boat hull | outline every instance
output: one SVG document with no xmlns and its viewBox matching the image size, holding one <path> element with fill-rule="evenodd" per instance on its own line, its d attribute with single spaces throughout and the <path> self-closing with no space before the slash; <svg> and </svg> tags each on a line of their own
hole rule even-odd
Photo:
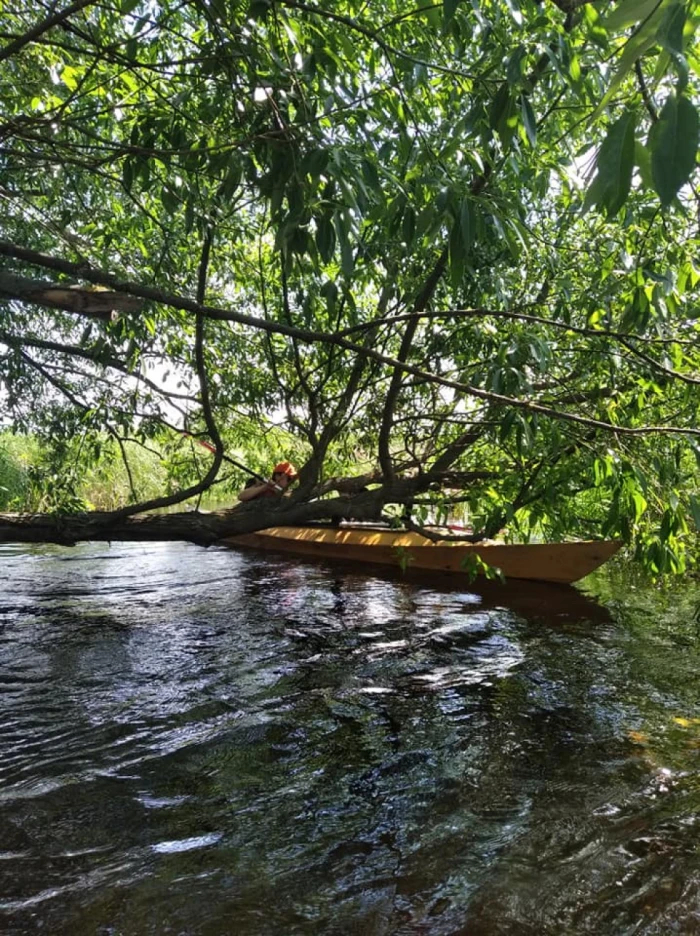
<svg viewBox="0 0 700 936">
<path fill-rule="evenodd" d="M 478 572 L 474 557 L 499 570 L 505 578 L 564 583 L 571 583 L 584 577 L 600 566 L 619 550 L 621 543 L 617 541 L 591 541 L 551 544 L 510 544 L 488 543 L 468 544 L 446 541 L 434 542 L 414 532 L 354 528 L 290 527 L 280 526 L 223 540 L 223 545 L 285 552 L 317 559 L 384 565 L 402 569 L 467 574 L 470 568 Z"/>
</svg>

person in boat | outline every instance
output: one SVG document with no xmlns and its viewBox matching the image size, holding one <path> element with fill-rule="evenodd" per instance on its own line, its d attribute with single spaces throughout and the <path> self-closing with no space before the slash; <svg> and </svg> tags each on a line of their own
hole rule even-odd
<svg viewBox="0 0 700 936">
<path fill-rule="evenodd" d="M 252 477 L 238 496 L 239 501 L 246 502 L 260 498 L 275 497 L 282 496 L 290 485 L 297 479 L 297 472 L 294 466 L 288 460 L 275 465 L 270 481 L 263 481 Z"/>
</svg>

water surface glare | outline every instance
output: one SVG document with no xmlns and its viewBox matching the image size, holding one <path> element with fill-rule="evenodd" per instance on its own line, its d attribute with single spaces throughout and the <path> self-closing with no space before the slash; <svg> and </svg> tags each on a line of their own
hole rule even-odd
<svg viewBox="0 0 700 936">
<path fill-rule="evenodd" d="M 367 934 L 450 936 L 700 933 L 700 642 L 697 593 L 688 588 L 667 598 L 607 578 L 596 602 L 571 589 L 451 587 L 186 544 L 86 544 L 73 548 L 0 546 L 0 932 L 68 934 L 72 936 Z"/>
</svg>

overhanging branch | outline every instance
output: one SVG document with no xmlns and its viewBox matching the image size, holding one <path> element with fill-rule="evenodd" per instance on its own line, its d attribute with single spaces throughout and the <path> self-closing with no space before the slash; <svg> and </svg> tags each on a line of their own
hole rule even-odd
<svg viewBox="0 0 700 936">
<path fill-rule="evenodd" d="M 700 437 L 700 429 L 675 426 L 650 426 L 630 427 L 618 425 L 572 413 L 558 411 L 550 406 L 481 389 L 467 383 L 436 375 L 410 364 L 328 333 L 260 319 L 249 315 L 199 303 L 193 299 L 166 292 L 157 288 L 123 280 L 115 275 L 84 264 L 77 264 L 24 248 L 6 241 L 0 241 L 0 254 L 21 261 L 81 278 L 98 285 L 105 285 L 119 292 L 157 302 L 163 305 L 221 321 L 231 321 L 261 330 L 295 337 L 305 342 L 335 345 L 356 354 L 361 354 L 393 369 L 398 369 L 422 379 L 488 402 L 500 407 L 512 407 L 528 413 L 621 435 L 640 436 L 654 434 L 667 434 Z"/>
<path fill-rule="evenodd" d="M 34 27 L 12 41 L 0 51 L 0 62 L 4 61 L 57 25 L 63 23 L 75 13 L 95 3 L 97 0 L 75 0 L 75 2 L 65 9 L 54 14 L 37 23 Z"/>
</svg>

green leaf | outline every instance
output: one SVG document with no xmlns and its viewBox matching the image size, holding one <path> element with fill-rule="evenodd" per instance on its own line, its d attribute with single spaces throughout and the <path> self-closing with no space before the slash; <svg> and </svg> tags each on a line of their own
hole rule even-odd
<svg viewBox="0 0 700 936">
<path fill-rule="evenodd" d="M 460 228 L 465 256 L 469 251 L 473 242 L 474 228 L 471 203 L 470 199 L 466 198 L 462 201 L 460 212 Z"/>
<path fill-rule="evenodd" d="M 666 10 L 662 24 L 658 32 L 658 38 L 661 44 L 670 52 L 682 55 L 684 44 L 684 29 L 686 18 L 685 8 L 682 3 L 676 2 Z"/>
<path fill-rule="evenodd" d="M 271 0 L 251 0 L 251 1 L 248 11 L 248 18 L 255 20 L 264 20 L 270 11 L 271 7 Z"/>
<path fill-rule="evenodd" d="M 651 154 L 648 148 L 638 140 L 635 143 L 635 154 L 634 158 L 635 164 L 639 170 L 639 174 L 644 188 L 653 188 L 653 182 L 651 166 Z"/>
<path fill-rule="evenodd" d="M 625 42 L 618 66 L 607 90 L 590 119 L 595 119 L 602 111 L 616 92 L 629 72 L 634 66 L 637 60 L 643 56 L 657 41 L 657 35 L 666 9 L 670 4 L 670 0 L 646 0 L 641 4 L 634 0 L 626 0 L 625 7 L 646 7 L 649 2 L 652 10 L 643 17 L 639 16 L 633 22 L 641 21 L 638 30 Z"/>
<path fill-rule="evenodd" d="M 670 204 L 682 186 L 688 181 L 695 166 L 699 137 L 699 123 L 697 110 L 689 100 L 672 92 L 665 103 L 658 120 L 652 127 L 649 136 L 648 145 L 651 152 L 651 160 L 653 183 L 664 207 Z"/>
<path fill-rule="evenodd" d="M 336 212 L 334 218 L 334 223 L 341 253 L 341 270 L 345 276 L 350 277 L 353 273 L 355 261 L 354 253 L 349 236 L 349 232 L 350 222 L 346 215 L 340 212 Z"/>
<path fill-rule="evenodd" d="M 512 113 L 513 103 L 509 86 L 506 82 L 502 83 L 493 99 L 489 114 L 489 121 L 491 128 L 499 134 L 504 145 L 508 143 L 512 135 L 512 129 L 509 128 L 508 122 Z"/>
<path fill-rule="evenodd" d="M 596 203 L 605 210 L 608 217 L 614 217 L 624 204 L 630 191 L 635 151 L 636 112 L 627 110 L 611 127 L 597 157 L 598 185 L 596 192 Z"/>
<path fill-rule="evenodd" d="M 521 44 L 511 55 L 507 65 L 506 74 L 508 82 L 513 85 L 520 85 L 523 73 L 523 65 L 526 58 L 526 48 Z"/>
<path fill-rule="evenodd" d="M 659 0 L 622 0 L 610 15 L 603 20 L 602 25 L 609 31 L 618 31 L 645 20 L 654 13 L 659 4 Z"/>
<path fill-rule="evenodd" d="M 601 17 L 591 4 L 587 4 L 583 6 L 583 20 L 588 29 L 588 35 L 591 41 L 603 49 L 607 49 L 609 43 L 607 31 L 603 27 Z"/>
<path fill-rule="evenodd" d="M 502 443 L 506 441 L 514 426 L 517 416 L 516 410 L 508 410 L 501 420 L 499 430 L 499 441 Z"/>
<path fill-rule="evenodd" d="M 120 11 L 123 17 L 131 13 L 138 7 L 141 0 L 121 0 L 120 7 Z"/>
<path fill-rule="evenodd" d="M 328 153 L 325 149 L 315 148 L 308 151 L 300 163 L 300 175 L 309 175 L 313 178 L 318 178 L 324 171 L 328 163 Z"/>
<path fill-rule="evenodd" d="M 639 521 L 647 509 L 647 502 L 641 492 L 632 490 L 630 493 L 630 498 L 634 509 L 633 518 L 635 522 Z"/>
<path fill-rule="evenodd" d="M 575 85 L 580 82 L 583 74 L 578 56 L 572 55 L 569 67 L 569 73 L 572 81 Z"/>
<path fill-rule="evenodd" d="M 168 187 L 164 186 L 161 192 L 161 201 L 167 213 L 170 215 L 174 214 L 180 206 L 180 200 L 177 194 L 173 190 Z"/>
<path fill-rule="evenodd" d="M 79 79 L 81 77 L 78 69 L 70 66 L 65 66 L 61 73 L 61 79 L 66 86 L 72 91 L 73 91 L 77 88 Z"/>
<path fill-rule="evenodd" d="M 326 300 L 326 308 L 329 317 L 334 317 L 336 308 L 338 295 L 338 289 L 336 285 L 332 280 L 328 280 L 323 285 L 321 289 L 321 294 Z"/>
<path fill-rule="evenodd" d="M 335 250 L 336 240 L 336 235 L 332 220 L 329 215 L 324 215 L 317 219 L 316 240 L 316 244 L 323 262 L 328 263 L 332 258 Z"/>
<path fill-rule="evenodd" d="M 596 174 L 586 193 L 581 210 L 582 215 L 585 215 L 592 207 L 601 203 L 603 195 L 603 188 L 600 176 Z"/>
<path fill-rule="evenodd" d="M 523 123 L 527 136 L 529 142 L 532 147 L 536 146 L 537 134 L 537 124 L 534 112 L 527 95 L 521 95 L 521 110 Z"/>
<path fill-rule="evenodd" d="M 684 30 L 686 19 L 684 6 L 680 3 L 674 3 L 665 13 L 664 19 L 658 32 L 658 42 L 666 51 L 675 64 L 679 79 L 677 89 L 679 94 L 687 87 L 689 72 L 688 62 L 683 54 L 684 40 Z"/>
<path fill-rule="evenodd" d="M 465 253 L 460 222 L 456 220 L 453 224 L 450 235 L 449 242 L 449 253 L 451 281 L 453 288 L 457 288 L 462 284 L 465 270 Z"/>
<path fill-rule="evenodd" d="M 135 164 L 134 160 L 125 157 L 122 167 L 122 183 L 124 188 L 127 193 L 130 193 L 133 184 Z"/>
<path fill-rule="evenodd" d="M 194 227 L 195 213 L 194 206 L 190 198 L 188 200 L 185 209 L 185 229 L 186 233 L 190 233 Z"/>
<path fill-rule="evenodd" d="M 363 177 L 368 187 L 375 192 L 381 195 L 382 193 L 382 189 L 377 169 L 374 163 L 368 159 L 364 158 L 362 162 L 362 167 Z"/>
<path fill-rule="evenodd" d="M 409 205 L 407 205 L 404 211 L 401 228 L 402 234 L 402 239 L 405 244 L 410 246 L 413 242 L 415 233 L 416 221 L 416 217 L 414 209 Z"/>
<path fill-rule="evenodd" d="M 460 0 L 444 0 L 443 5 L 443 28 L 448 26 L 450 22 L 454 17 L 457 7 L 459 4 Z"/>
</svg>

